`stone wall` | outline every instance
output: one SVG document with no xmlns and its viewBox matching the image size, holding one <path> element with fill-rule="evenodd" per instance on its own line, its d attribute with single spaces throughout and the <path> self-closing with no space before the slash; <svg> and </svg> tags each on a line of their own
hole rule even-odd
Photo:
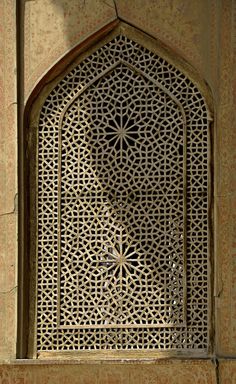
<svg viewBox="0 0 236 384">
<path fill-rule="evenodd" d="M 76 46 L 118 18 L 149 34 L 170 48 L 172 52 L 180 56 L 196 69 L 200 76 L 209 86 L 213 96 L 215 112 L 213 134 L 214 162 L 214 218 L 213 222 L 214 244 L 214 299 L 215 349 L 212 360 L 179 361 L 174 360 L 139 362 L 130 362 L 126 364 L 78 363 L 20 361 L 16 360 L 18 255 L 17 230 L 18 217 L 17 190 L 17 136 L 17 87 L 16 16 L 16 3 L 23 5 L 23 1 L 9 0 L 1 0 L 0 5 L 1 24 L 0 43 L 0 126 L 1 130 L 0 141 L 1 148 L 0 155 L 1 182 L 0 187 L 0 358 L 2 362 L 0 368 L 0 383 L 53 383 L 59 380 L 63 383 L 200 383 L 236 383 L 236 364 L 233 359 L 236 355 L 236 190 L 236 160 L 235 156 L 236 136 L 236 2 L 232 0 L 131 0 L 33 0 L 25 0 L 24 23 L 24 41 L 17 53 L 24 59 L 24 89 L 19 93 L 26 102 L 37 84 L 55 64 Z"/>
<path fill-rule="evenodd" d="M 0 151 L 0 187 L 0 278 L 0 359 L 14 358 L 16 355 L 16 342 L 17 288 L 17 195 L 17 99 L 16 90 L 16 32 L 15 21 L 16 17 L 15 0 L 2 0 L 0 4 L 1 25 L 0 38 L 0 125 L 1 132 L 0 137 L 1 148 Z"/>
</svg>

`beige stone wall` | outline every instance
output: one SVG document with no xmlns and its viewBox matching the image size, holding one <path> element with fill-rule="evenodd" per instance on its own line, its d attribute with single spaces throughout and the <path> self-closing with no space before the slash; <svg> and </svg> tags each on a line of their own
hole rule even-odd
<svg viewBox="0 0 236 384">
<path fill-rule="evenodd" d="M 6 384 L 16 384 L 20 383 L 25 384 L 58 384 L 58 382 L 65 384 L 152 384 L 156 383 L 161 384 L 215 384 L 215 371 L 214 366 L 211 362 L 197 361 L 185 361 L 181 362 L 177 361 L 167 362 L 161 361 L 154 364 L 139 364 L 135 363 L 121 364 L 63 364 L 59 365 L 55 364 L 48 364 L 34 365 L 30 364 L 6 366 L 0 367 L 0 380 Z"/>
<path fill-rule="evenodd" d="M 14 358 L 16 353 L 16 324 L 17 302 L 17 126 L 16 71 L 16 42 L 15 38 L 16 34 L 15 21 L 16 16 L 14 0 L 2 0 L 0 3 L 0 16 L 2 21 L 0 28 L 0 135 L 0 240 L 0 359 L 10 358 Z"/>
<path fill-rule="evenodd" d="M 60 379 L 63 383 L 186 383 L 216 383 L 217 375 L 220 383 L 236 383 L 236 363 L 223 358 L 236 357 L 236 155 L 236 0 L 119 0 L 70 0 L 25 0 L 24 47 L 21 52 L 24 57 L 24 96 L 25 102 L 37 84 L 54 64 L 74 47 L 105 26 L 119 18 L 159 40 L 193 66 L 210 87 L 213 96 L 215 112 L 215 125 L 213 129 L 214 155 L 214 276 L 214 300 L 216 357 L 221 358 L 219 364 L 208 361 L 182 362 L 165 361 L 136 366 L 132 365 L 61 365 L 40 364 L 2 365 L 0 369 L 0 383 L 55 383 Z M 16 356 L 17 270 L 17 169 L 16 70 L 16 0 L 0 0 L 1 25 L 0 30 L 0 130 L 0 167 L 1 171 L 0 186 L 0 360 L 12 361 Z"/>
<path fill-rule="evenodd" d="M 38 81 L 55 63 L 75 46 L 106 25 L 116 19 L 116 15 L 113 0 L 104 1 L 100 0 L 36 0 L 32 1 L 26 1 L 25 6 L 25 96 L 28 96 Z"/>
<path fill-rule="evenodd" d="M 215 254 L 216 276 L 216 345 L 217 353 L 222 356 L 236 356 L 236 286 L 235 282 L 236 258 L 235 240 L 236 236 L 235 216 L 236 212 L 236 163 L 235 159 L 236 147 L 236 112 L 235 108 L 236 98 L 235 66 L 236 60 L 236 47 L 235 43 L 236 35 L 236 2 L 223 1 L 221 9 L 220 28 L 219 51 L 221 54 L 217 63 L 218 73 L 218 80 L 216 85 L 218 92 L 216 99 L 216 119 L 215 142 Z"/>
<path fill-rule="evenodd" d="M 153 0 L 116 0 L 116 8 L 112 0 L 55 0 L 38 0 L 26 1 L 25 10 L 25 95 L 28 96 L 38 81 L 48 70 L 55 63 L 75 46 L 113 20 L 117 19 L 117 13 L 121 20 L 131 24 L 163 42 L 191 64 L 206 78 L 211 80 L 213 76 L 217 76 L 215 72 L 216 68 L 214 64 L 218 58 L 215 48 L 215 36 L 217 25 L 217 14 L 218 8 L 215 0 L 163 0 L 159 1 Z"/>
</svg>

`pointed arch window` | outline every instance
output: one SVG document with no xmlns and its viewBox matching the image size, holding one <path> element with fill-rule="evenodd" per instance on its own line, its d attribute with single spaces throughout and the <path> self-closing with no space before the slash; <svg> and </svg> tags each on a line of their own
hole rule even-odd
<svg viewBox="0 0 236 384">
<path fill-rule="evenodd" d="M 36 305 L 37 331 L 37 350 L 40 357 L 52 352 L 126 350 L 183 350 L 207 351 L 209 318 L 208 231 L 209 130 L 208 111 L 204 98 L 192 81 L 165 59 L 145 48 L 137 41 L 119 33 L 115 35 L 72 68 L 55 86 L 45 98 L 39 115 L 37 139 L 38 156 L 37 165 L 37 277 L 37 301 Z"/>
</svg>

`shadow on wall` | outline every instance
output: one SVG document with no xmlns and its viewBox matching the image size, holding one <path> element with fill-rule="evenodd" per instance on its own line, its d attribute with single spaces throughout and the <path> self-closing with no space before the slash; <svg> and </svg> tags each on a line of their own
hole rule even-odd
<svg viewBox="0 0 236 384">
<path fill-rule="evenodd" d="M 113 0 L 70 0 L 50 0 L 52 5 L 55 9 L 56 13 L 61 15 L 61 18 L 64 22 L 64 35 L 66 39 L 68 48 L 72 48 L 80 40 L 80 36 L 84 36 L 86 39 L 86 29 L 93 32 L 94 26 L 96 30 L 96 25 L 99 21 L 99 19 L 104 19 L 104 23 L 107 16 L 104 16 L 108 9 L 114 9 L 114 18 L 115 16 L 115 6 Z"/>
</svg>

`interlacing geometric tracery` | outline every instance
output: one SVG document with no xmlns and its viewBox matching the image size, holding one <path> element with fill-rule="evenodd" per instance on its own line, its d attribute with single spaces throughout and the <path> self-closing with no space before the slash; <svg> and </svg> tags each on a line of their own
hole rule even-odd
<svg viewBox="0 0 236 384">
<path fill-rule="evenodd" d="M 39 124 L 38 193 L 38 351 L 58 351 L 92 349 L 206 349 L 208 344 L 208 272 L 208 220 L 208 130 L 207 109 L 203 98 L 195 86 L 178 70 L 161 58 L 124 36 L 117 36 L 78 65 L 59 83 L 46 99 L 41 112 Z"/>
</svg>

